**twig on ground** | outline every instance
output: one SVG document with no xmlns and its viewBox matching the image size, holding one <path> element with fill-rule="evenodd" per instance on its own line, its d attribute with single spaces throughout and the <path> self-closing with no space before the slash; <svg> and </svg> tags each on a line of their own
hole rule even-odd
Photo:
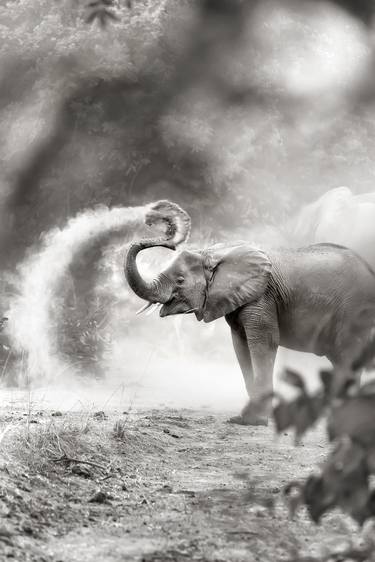
<svg viewBox="0 0 375 562">
<path fill-rule="evenodd" d="M 95 467 L 101 470 L 106 471 L 109 469 L 105 466 L 94 462 L 70 457 L 64 453 L 60 458 L 58 458 L 50 459 L 54 462 L 67 462 L 72 463 L 83 464 Z"/>
<path fill-rule="evenodd" d="M 99 481 L 102 482 L 107 480 L 115 476 L 115 473 L 110 473 L 100 478 Z"/>
</svg>

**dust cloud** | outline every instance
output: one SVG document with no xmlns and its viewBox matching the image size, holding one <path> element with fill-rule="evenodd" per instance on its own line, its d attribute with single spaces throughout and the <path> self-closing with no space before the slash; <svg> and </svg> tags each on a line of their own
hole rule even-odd
<svg viewBox="0 0 375 562">
<path fill-rule="evenodd" d="M 24 355 L 25 374 L 30 381 L 39 379 L 55 381 L 72 373 L 72 367 L 63 363 L 58 355 L 58 334 L 53 333 L 53 303 L 58 294 L 62 281 L 75 257 L 86 246 L 100 244 L 101 238 L 109 233 L 122 233 L 126 236 L 132 235 L 143 223 L 146 207 L 132 208 L 116 208 L 110 209 L 103 207 L 94 210 L 89 210 L 69 220 L 65 228 L 52 230 L 44 236 L 40 249 L 34 250 L 30 255 L 18 268 L 19 280 L 19 293 L 10 304 L 7 314 L 10 320 L 8 329 L 14 349 Z"/>
<path fill-rule="evenodd" d="M 152 406 L 233 409 L 244 401 L 243 385 L 239 371 L 235 364 L 227 325 L 199 325 L 192 317 L 162 319 L 148 316 L 136 316 L 135 312 L 141 301 L 131 293 L 123 277 L 122 262 L 125 249 L 124 242 L 141 235 L 147 206 L 131 208 L 101 208 L 84 212 L 69 220 L 64 228 L 52 230 L 44 236 L 40 244 L 18 268 L 19 282 L 19 294 L 11 301 L 7 315 L 10 320 L 7 330 L 14 350 L 20 357 L 18 379 L 23 382 L 24 388 L 1 391 L 7 404 L 21 404 L 25 408 L 69 410 L 111 409 L 129 410 Z M 95 290 L 100 297 L 113 295 L 117 306 L 111 307 L 107 331 L 109 342 L 100 360 L 103 376 L 98 380 L 62 355 L 59 347 L 60 333 L 54 305 L 57 299 L 64 297 L 71 267 L 83 250 L 100 245 L 112 235 L 116 241 L 104 254 L 101 277 Z M 140 259 L 141 273 L 149 273 L 171 258 L 171 253 L 156 249 Z M 117 240 L 120 234 L 125 238 L 121 245 Z"/>
<path fill-rule="evenodd" d="M 98 295 L 115 298 L 115 306 L 110 307 L 110 315 L 107 325 L 108 342 L 99 361 L 103 376 L 98 379 L 62 356 L 59 347 L 59 329 L 55 317 L 54 302 L 63 295 L 69 269 L 83 249 L 99 245 L 112 234 L 116 239 L 120 233 L 128 240 L 140 235 L 147 207 L 88 210 L 69 220 L 65 228 L 52 230 L 44 236 L 41 245 L 19 267 L 19 294 L 11 303 L 8 314 L 10 321 L 8 330 L 15 350 L 22 356 L 20 376 L 27 381 L 26 390 L 4 390 L 6 403 L 22 405 L 26 408 L 69 410 L 112 410 L 131 411 L 152 407 L 196 408 L 213 411 L 236 411 L 244 404 L 246 397 L 242 376 L 232 348 L 229 329 L 223 319 L 208 325 L 196 321 L 194 315 L 164 318 L 135 314 L 140 302 L 126 285 L 122 271 L 124 244 L 109 246 L 103 257 L 102 274 L 95 289 Z M 152 275 L 172 257 L 170 251 L 163 249 L 152 249 L 140 256 L 142 274 Z M 276 371 L 281 371 L 285 365 L 295 366 L 295 355 L 283 350 L 279 355 Z M 311 369 L 316 371 L 321 362 L 300 353 L 298 366 L 311 364 Z"/>
</svg>

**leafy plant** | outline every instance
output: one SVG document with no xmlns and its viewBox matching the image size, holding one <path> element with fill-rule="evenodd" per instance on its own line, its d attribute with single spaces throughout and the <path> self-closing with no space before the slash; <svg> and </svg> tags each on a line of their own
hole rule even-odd
<svg viewBox="0 0 375 562">
<path fill-rule="evenodd" d="M 294 398 L 290 401 L 277 392 L 266 395 L 254 406 L 255 410 L 263 408 L 266 401 L 274 399 L 273 417 L 277 433 L 293 428 L 297 444 L 306 431 L 312 427 L 322 416 L 326 416 L 328 437 L 333 446 L 324 464 L 318 473 L 310 476 L 304 481 L 292 481 L 285 487 L 284 494 L 292 515 L 304 504 L 312 520 L 317 523 L 325 513 L 335 508 L 339 508 L 348 514 L 361 525 L 367 520 L 375 515 L 375 490 L 372 485 L 372 477 L 375 473 L 375 384 L 373 380 L 362 386 L 357 385 L 354 370 L 353 377 L 344 377 L 342 372 L 320 371 L 321 386 L 319 391 L 314 394 L 308 392 L 303 376 L 295 371 L 286 369 L 282 379 L 294 390 Z M 367 348 L 360 361 L 355 361 L 356 366 L 362 366 L 364 360 L 369 361 L 369 352 Z M 372 357 L 375 352 L 372 347 Z"/>
</svg>

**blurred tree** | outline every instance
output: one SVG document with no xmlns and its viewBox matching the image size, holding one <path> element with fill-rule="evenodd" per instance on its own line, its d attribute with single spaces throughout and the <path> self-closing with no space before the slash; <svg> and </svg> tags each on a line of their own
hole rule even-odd
<svg viewBox="0 0 375 562">
<path fill-rule="evenodd" d="M 21 257 L 25 248 L 36 240 L 42 231 L 62 222 L 71 214 L 100 202 L 108 204 L 133 204 L 160 197 L 174 197 L 186 206 L 197 224 L 205 223 L 209 214 L 213 233 L 218 223 L 230 230 L 238 216 L 242 222 L 279 221 L 279 208 L 285 214 L 302 199 L 301 188 L 313 189 L 312 197 L 337 182 L 345 183 L 345 173 L 362 174 L 361 181 L 370 182 L 373 122 L 365 117 L 360 119 L 354 135 L 351 131 L 354 117 L 347 113 L 340 100 L 324 128 L 329 103 L 320 97 L 305 100 L 282 86 L 284 67 L 276 81 L 271 71 L 274 63 L 288 65 L 288 60 L 270 58 L 269 45 L 259 33 L 277 21 L 277 10 L 283 9 L 286 17 L 297 17 L 290 28 L 303 35 L 294 37 L 294 49 L 305 49 L 304 34 L 314 32 L 314 26 L 324 20 L 324 11 L 314 20 L 310 11 L 303 12 L 302 7 L 317 4 L 321 6 L 336 5 L 370 27 L 374 9 L 373 2 L 305 0 L 270 3 L 268 16 L 263 15 L 261 2 L 244 3 L 237 0 L 208 0 L 196 3 L 182 2 L 178 8 L 166 0 L 159 5 L 149 0 L 135 2 L 130 11 L 128 2 L 73 2 L 71 12 L 89 9 L 91 21 L 100 21 L 99 13 L 106 10 L 119 20 L 117 25 L 101 31 L 84 24 L 85 15 L 67 22 L 63 17 L 68 7 L 40 1 L 31 9 L 26 1 L 1 8 L 4 24 L 2 31 L 3 46 L 0 50 L 0 117 L 8 123 L 15 139 L 5 139 L 8 152 L 3 151 L 3 217 L 2 256 L 12 263 Z M 30 127 L 30 141 L 19 158 L 9 157 L 9 151 L 18 153 L 16 130 Z M 360 156 L 354 169 L 346 154 L 353 148 L 344 145 L 352 138 L 357 144 L 353 153 Z M 37 103 L 40 114 L 34 126 L 30 113 Z M 277 47 L 277 31 L 271 31 L 271 48 Z M 309 113 L 322 124 L 316 128 L 308 118 Z M 317 169 L 322 170 L 324 177 L 318 179 Z M 359 88 L 358 95 L 362 101 L 363 89 Z M 301 17 L 305 28 L 298 28 Z M 266 160 L 263 147 L 268 146 Z M 367 94 L 366 106 L 372 101 Z"/>
</svg>

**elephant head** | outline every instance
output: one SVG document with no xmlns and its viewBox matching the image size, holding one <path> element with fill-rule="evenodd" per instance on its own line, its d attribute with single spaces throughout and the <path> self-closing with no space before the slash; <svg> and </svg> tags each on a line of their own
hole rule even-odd
<svg viewBox="0 0 375 562">
<path fill-rule="evenodd" d="M 271 264 L 266 254 L 260 250 L 242 242 L 234 244 L 218 244 L 204 250 L 183 250 L 172 263 L 151 282 L 147 282 L 141 277 L 135 260 L 139 252 L 147 248 L 159 246 L 175 249 L 176 243 L 185 238 L 185 229 L 180 226 L 188 223 L 178 213 L 179 226 L 170 214 L 168 223 L 172 237 L 143 240 L 131 244 L 125 263 L 125 276 L 130 286 L 138 296 L 152 303 L 161 304 L 160 317 L 178 314 L 195 313 L 197 319 L 209 322 L 227 314 L 244 305 L 259 298 L 264 292 L 267 286 L 271 268 Z"/>
</svg>

